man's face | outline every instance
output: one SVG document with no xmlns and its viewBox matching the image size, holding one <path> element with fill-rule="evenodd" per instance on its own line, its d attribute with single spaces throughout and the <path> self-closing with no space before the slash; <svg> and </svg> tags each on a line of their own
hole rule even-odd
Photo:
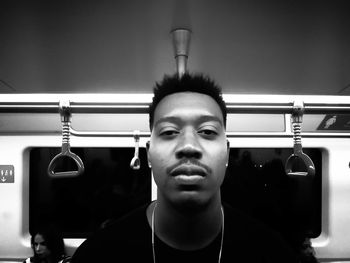
<svg viewBox="0 0 350 263">
<path fill-rule="evenodd" d="M 153 175 L 158 188 L 158 199 L 165 199 L 175 204 L 207 204 L 211 199 L 220 198 L 220 187 L 224 178 L 229 154 L 229 148 L 226 138 L 221 109 L 214 99 L 207 95 L 191 92 L 182 92 L 169 95 L 163 98 L 155 109 L 154 118 L 154 124 L 148 149 L 148 159 L 152 167 Z"/>
</svg>

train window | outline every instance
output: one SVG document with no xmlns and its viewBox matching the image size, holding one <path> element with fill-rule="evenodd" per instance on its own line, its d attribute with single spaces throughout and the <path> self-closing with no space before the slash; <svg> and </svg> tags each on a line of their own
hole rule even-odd
<svg viewBox="0 0 350 263">
<path fill-rule="evenodd" d="M 20 113 L 22 114 L 14 113 L 0 113 L 0 133 L 14 132 L 18 132 L 22 133 L 27 132 L 56 132 L 62 130 L 59 114 L 53 114 L 31 113 Z"/>
<path fill-rule="evenodd" d="M 134 148 L 72 148 L 72 151 L 81 157 L 86 167 L 85 174 L 75 178 L 52 178 L 48 176 L 46 171 L 50 160 L 61 150 L 57 148 L 47 148 L 33 148 L 30 152 L 29 230 L 33 229 L 43 220 L 54 220 L 63 231 L 66 238 L 83 238 L 110 220 L 119 217 L 138 206 L 151 201 L 151 172 L 147 165 L 142 165 L 140 170 L 135 171 L 128 168 L 134 152 Z M 296 238 L 295 235 L 315 238 L 321 234 L 321 200 L 322 150 L 306 148 L 302 150 L 311 157 L 316 167 L 316 174 L 314 178 L 293 178 L 287 177 L 284 171 L 284 163 L 291 153 L 293 149 L 275 148 L 231 148 L 230 155 L 230 162 L 222 189 L 223 201 L 265 222 L 291 238 Z M 140 148 L 140 158 L 142 164 L 147 164 L 146 149 Z M 66 163 L 66 170 L 72 169 L 70 163 Z"/>
<path fill-rule="evenodd" d="M 144 114 L 138 114 L 134 113 L 130 114 L 124 113 L 122 114 L 114 113 L 112 114 L 72 114 L 72 128 L 79 131 L 128 131 L 132 130 L 149 131 L 149 122 L 148 115 Z M 93 125 L 90 124 L 93 123 Z"/>
<path fill-rule="evenodd" d="M 334 133 L 349 132 L 350 130 L 350 115 L 348 114 L 329 114 L 325 115 L 319 114 L 320 115 L 312 114 L 305 114 L 304 117 L 303 131 L 314 132 L 336 132 Z"/>
<path fill-rule="evenodd" d="M 80 176 L 73 178 L 50 178 L 47 173 L 47 168 L 51 159 L 60 152 L 61 148 L 33 148 L 30 152 L 29 205 L 29 228 L 30 232 L 44 220 L 54 221 L 62 230 L 66 238 L 83 238 L 93 231 L 107 223 L 112 219 L 119 217 L 136 207 L 151 201 L 151 172 L 147 165 L 146 152 L 145 148 L 141 148 L 139 155 L 142 164 L 140 170 L 133 170 L 129 167 L 130 161 L 134 154 L 134 148 L 71 148 L 72 152 L 80 156 L 85 166 L 85 172 Z M 67 160 L 62 164 L 58 164 L 56 169 L 75 170 L 75 165 Z"/>
<path fill-rule="evenodd" d="M 285 172 L 284 167 L 285 162 L 292 152 L 292 149 L 276 148 L 277 149 L 263 148 L 252 148 L 242 149 L 231 148 L 230 155 L 230 162 L 224 182 L 222 186 L 222 195 L 223 201 L 264 222 L 281 233 L 292 242 L 297 242 L 306 238 L 315 238 L 319 236 L 321 232 L 321 214 L 322 200 L 321 196 L 322 182 L 322 151 L 318 149 L 304 149 L 303 151 L 308 154 L 315 164 L 316 174 L 313 178 L 303 176 L 299 177 L 288 177 Z"/>
<path fill-rule="evenodd" d="M 95 114 L 89 114 L 72 114 L 71 125 L 72 128 L 78 131 L 128 131 L 132 130 L 149 131 L 148 115 L 135 113 L 129 114 L 125 113 L 121 114 L 116 113 L 110 114 L 101 113 Z M 62 130 L 60 115 L 51 113 L 41 114 L 43 113 L 0 113 L 0 124 L 1 132 L 21 132 L 19 133 L 28 132 L 58 132 Z"/>
<path fill-rule="evenodd" d="M 281 132 L 285 131 L 285 118 L 284 114 L 227 114 L 227 131 L 236 132 Z"/>
</svg>

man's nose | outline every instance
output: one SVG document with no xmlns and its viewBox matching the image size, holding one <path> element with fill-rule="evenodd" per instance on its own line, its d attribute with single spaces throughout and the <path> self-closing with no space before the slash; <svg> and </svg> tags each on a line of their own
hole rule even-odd
<svg viewBox="0 0 350 263">
<path fill-rule="evenodd" d="M 195 158 L 199 159 L 202 157 L 202 153 L 201 146 L 196 133 L 194 132 L 186 132 L 180 136 L 179 142 L 176 151 L 176 156 L 178 159 L 187 158 Z"/>
</svg>

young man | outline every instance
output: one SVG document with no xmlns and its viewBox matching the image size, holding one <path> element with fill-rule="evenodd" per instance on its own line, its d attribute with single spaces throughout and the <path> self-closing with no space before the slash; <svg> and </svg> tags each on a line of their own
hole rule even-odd
<svg viewBox="0 0 350 263">
<path fill-rule="evenodd" d="M 191 262 L 244 262 L 265 263 L 296 262 L 294 254 L 279 235 L 257 222 L 227 206 L 222 206 L 220 188 L 224 178 L 229 159 L 229 144 L 225 135 L 226 119 L 226 107 L 221 95 L 221 91 L 213 81 L 201 75 L 185 75 L 179 79 L 177 75 L 164 77 L 162 82 L 155 85 L 153 102 L 150 106 L 150 121 L 151 137 L 147 147 L 149 165 L 152 169 L 157 188 L 157 200 L 137 210 L 87 239 L 78 249 L 72 259 L 72 263 L 89 262 L 148 262 L 152 263 Z"/>
</svg>

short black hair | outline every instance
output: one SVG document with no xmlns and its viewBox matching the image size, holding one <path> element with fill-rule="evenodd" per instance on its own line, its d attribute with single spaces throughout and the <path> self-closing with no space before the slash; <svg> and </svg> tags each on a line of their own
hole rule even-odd
<svg viewBox="0 0 350 263">
<path fill-rule="evenodd" d="M 153 127 L 154 113 L 157 106 L 163 98 L 167 96 L 175 93 L 184 92 L 194 92 L 204 94 L 209 96 L 215 100 L 221 109 L 224 123 L 225 128 L 226 127 L 227 111 L 226 104 L 222 96 L 222 89 L 216 84 L 214 80 L 202 74 L 192 74 L 186 73 L 181 77 L 179 77 L 178 74 L 170 75 L 165 75 L 162 81 L 156 83 L 153 89 L 154 96 L 152 102 L 149 106 L 149 121 L 150 131 Z"/>
</svg>

